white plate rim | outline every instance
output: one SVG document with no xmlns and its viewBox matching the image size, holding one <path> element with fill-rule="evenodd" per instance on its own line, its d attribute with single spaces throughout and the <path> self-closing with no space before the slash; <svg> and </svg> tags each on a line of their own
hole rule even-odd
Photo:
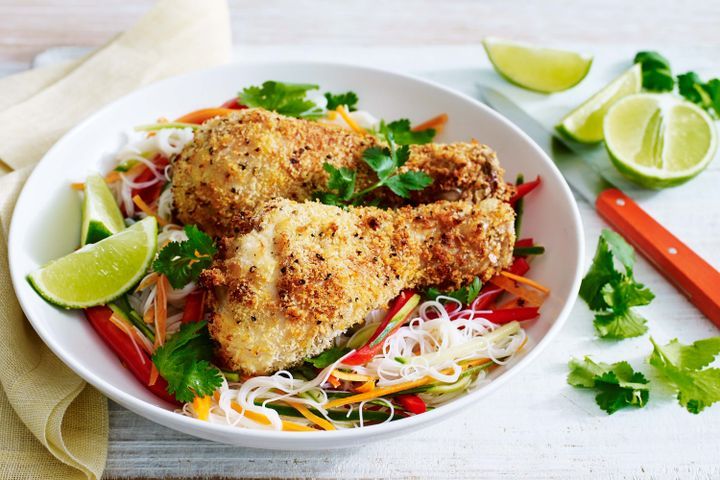
<svg viewBox="0 0 720 480">
<path fill-rule="evenodd" d="M 184 416 L 137 398 L 103 380 L 82 365 L 76 364 L 55 344 L 41 325 L 29 313 L 32 309 L 30 299 L 17 294 L 20 284 L 26 281 L 25 276 L 13 263 L 13 253 L 21 247 L 18 240 L 20 228 L 13 213 L 8 236 L 8 253 L 11 278 L 20 305 L 34 329 L 51 351 L 78 375 L 105 395 L 150 420 L 186 432 L 198 429 L 237 436 L 239 440 L 297 440 L 301 443 L 319 437 L 330 441 L 351 440 L 355 443 L 375 436 L 380 437 L 395 434 L 432 423 L 440 418 L 459 413 L 465 406 L 495 391 L 535 360 L 555 337 L 565 323 L 577 297 L 567 299 L 552 325 L 540 341 L 516 363 L 487 385 L 466 394 L 445 405 L 422 414 L 391 422 L 351 429 L 313 432 L 290 432 L 266 430 L 253 430 L 205 422 L 199 423 L 196 419 Z M 68 137 L 92 122 L 107 109 L 141 92 L 180 79 L 187 79 L 212 72 L 221 72 L 226 69 L 254 67 L 292 66 L 299 69 L 309 66 L 348 68 L 397 77 L 443 91 L 473 105 L 488 114 L 518 135 L 524 138 L 561 180 L 562 194 L 570 205 L 578 249 L 574 263 L 576 267 L 571 289 L 576 295 L 580 285 L 585 245 L 581 219 L 578 207 L 569 187 L 555 164 L 539 146 L 522 130 L 499 113 L 475 99 L 442 84 L 411 74 L 346 62 L 308 61 L 243 61 L 175 76 L 146 85 L 109 103 L 79 123 L 67 132 L 54 144 L 37 164 L 27 180 L 17 200 L 15 211 L 28 200 L 28 187 L 42 172 L 41 166 Z M 175 423 L 189 427 L 185 429 L 174 427 Z"/>
</svg>

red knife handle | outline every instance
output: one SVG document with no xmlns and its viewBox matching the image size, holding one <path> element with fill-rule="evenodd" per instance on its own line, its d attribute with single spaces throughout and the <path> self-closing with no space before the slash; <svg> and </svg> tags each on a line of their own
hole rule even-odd
<svg viewBox="0 0 720 480">
<path fill-rule="evenodd" d="M 664 275 L 705 315 L 720 328 L 720 273 L 656 221 L 629 197 L 617 189 L 607 189 L 600 194 L 596 201 L 596 208 L 601 217 L 630 243 Z"/>
</svg>

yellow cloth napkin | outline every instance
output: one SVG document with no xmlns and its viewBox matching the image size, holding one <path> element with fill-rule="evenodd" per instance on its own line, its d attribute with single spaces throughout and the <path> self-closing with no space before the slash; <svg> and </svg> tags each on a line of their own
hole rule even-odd
<svg viewBox="0 0 720 480">
<path fill-rule="evenodd" d="M 164 77 L 225 62 L 230 59 L 231 41 L 226 0 L 162 0 L 132 28 L 81 60 L 0 79 L 0 158 L 4 165 L 0 164 L 0 386 L 0 479 L 99 479 L 104 468 L 107 452 L 108 421 L 106 400 L 100 393 L 86 384 L 52 354 L 39 338 L 26 320 L 15 298 L 8 270 L 7 236 L 11 215 L 17 196 L 29 173 L 48 148 L 70 128 L 91 113 L 110 101 L 140 86 Z"/>
</svg>

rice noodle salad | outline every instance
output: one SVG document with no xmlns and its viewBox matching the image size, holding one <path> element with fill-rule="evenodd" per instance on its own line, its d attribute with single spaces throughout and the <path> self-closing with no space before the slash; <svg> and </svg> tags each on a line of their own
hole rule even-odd
<svg viewBox="0 0 720 480">
<path fill-rule="evenodd" d="M 165 374 L 156 354 L 175 340 L 179 352 L 198 339 L 188 340 L 185 347 L 177 335 L 187 324 L 204 324 L 195 334 L 207 336 L 203 291 L 194 277 L 182 285 L 169 284 L 166 276 L 151 267 L 137 285 L 120 299 L 85 310 L 94 328 L 142 383 L 164 400 L 176 404 L 176 412 L 205 422 L 261 430 L 312 431 L 353 428 L 394 421 L 434 409 L 489 382 L 488 373 L 512 360 L 525 346 L 527 339 L 522 323 L 536 319 L 549 290 L 526 276 L 533 257 L 544 250 L 528 237 L 516 241 L 512 266 L 483 284 L 477 279 L 461 289 L 447 292 L 432 288 L 422 291 L 405 290 L 386 307 L 372 311 L 362 323 L 335 339 L 333 348 L 297 366 L 268 375 L 250 376 L 216 367 L 211 356 L 195 370 L 183 372 L 184 380 L 211 370 L 217 378 L 211 392 L 189 389 L 191 396 L 178 394 L 177 379 Z M 104 177 L 128 227 L 150 215 L 157 219 L 157 257 L 167 245 L 189 242 L 189 230 L 173 218 L 172 161 L 192 139 L 198 126 L 209 119 L 245 108 L 241 96 L 218 107 L 191 112 L 172 122 L 163 119 L 128 132 L 128 141 L 115 157 L 115 168 Z M 311 115 L 296 115 L 358 131 L 374 133 L 382 123 L 370 113 L 354 109 L 357 98 L 315 95 L 307 89 L 305 100 L 314 103 Z M 511 201 L 517 215 L 515 228 L 519 233 L 523 198 L 540 183 L 539 179 L 525 183 L 519 176 Z M 414 132 L 440 132 L 448 117 L 440 115 L 410 130 Z M 84 184 L 73 184 L 80 191 Z"/>
</svg>

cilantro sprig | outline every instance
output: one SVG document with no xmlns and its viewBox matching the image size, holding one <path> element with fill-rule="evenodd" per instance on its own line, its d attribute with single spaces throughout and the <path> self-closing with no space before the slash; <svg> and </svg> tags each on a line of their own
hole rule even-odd
<svg viewBox="0 0 720 480">
<path fill-rule="evenodd" d="M 213 353 L 213 346 L 206 327 L 206 321 L 183 324 L 178 332 L 171 336 L 164 344 L 155 350 L 152 359 L 159 373 L 168 383 L 168 392 L 181 402 L 189 402 L 196 396 L 203 396 L 212 394 L 222 383 L 221 371 L 209 362 Z"/>
<path fill-rule="evenodd" d="M 661 381 L 671 388 L 677 391 L 678 402 L 690 412 L 696 414 L 700 412 L 705 408 L 720 400 L 720 368 L 703 368 L 712 363 L 720 351 L 720 337 L 714 337 L 694 342 L 692 345 L 682 345 L 676 338 L 663 347 L 650 338 L 654 348 L 647 361 L 659 372 Z"/>
<path fill-rule="evenodd" d="M 162 249 L 153 263 L 153 269 L 157 272 L 165 275 L 174 289 L 178 289 L 197 279 L 201 271 L 209 267 L 217 250 L 212 238 L 198 229 L 195 225 L 185 225 L 184 230 L 188 239 L 181 242 L 171 242 Z"/>
<path fill-rule="evenodd" d="M 323 116 L 324 112 L 316 103 L 306 97 L 308 91 L 320 89 L 318 85 L 312 84 L 301 84 L 285 83 L 271 80 L 265 82 L 260 86 L 252 86 L 244 88 L 238 95 L 238 102 L 249 107 L 259 107 L 276 112 L 283 115 L 299 118 L 315 119 Z"/>
<path fill-rule="evenodd" d="M 648 91 L 665 92 L 672 92 L 677 83 L 679 94 L 687 100 L 698 105 L 715 118 L 720 118 L 720 79 L 715 78 L 705 82 L 696 72 L 691 71 L 675 76 L 673 74 L 668 60 L 656 51 L 642 51 L 637 53 L 634 59 L 634 63 L 640 63 L 642 68 L 643 88 Z"/>
<path fill-rule="evenodd" d="M 426 293 L 426 297 L 431 300 L 435 300 L 440 296 L 445 296 L 453 298 L 465 305 L 470 305 L 478 296 L 482 288 L 482 283 L 478 277 L 475 277 L 472 282 L 456 290 L 447 292 L 443 292 L 434 287 L 429 288 Z"/>
<path fill-rule="evenodd" d="M 597 393 L 595 399 L 598 406 L 609 414 L 613 414 L 620 409 L 628 406 L 643 407 L 647 404 L 649 397 L 649 390 L 648 381 L 642 373 L 634 371 L 630 364 L 624 361 L 611 364 L 593 362 L 588 356 L 581 360 L 574 358 L 568 363 L 569 371 L 567 381 L 570 385 L 581 388 L 595 389 Z"/>
<path fill-rule="evenodd" d="M 380 135 L 386 137 L 391 134 L 395 143 L 398 145 L 424 144 L 432 142 L 436 134 L 436 130 L 432 128 L 413 132 L 410 120 L 402 118 L 388 123 L 381 122 L 379 130 Z"/>
<path fill-rule="evenodd" d="M 594 325 L 599 337 L 620 339 L 639 336 L 647 331 L 646 320 L 631 307 L 647 305 L 654 299 L 654 294 L 642 284 L 635 281 L 633 274 L 633 268 L 635 259 L 632 247 L 626 243 L 622 237 L 611 230 L 606 229 L 601 233 L 593 262 L 581 285 L 579 295 L 595 313 Z M 615 267 L 619 264 L 620 268 Z"/>
<path fill-rule="evenodd" d="M 356 93 L 351 91 L 339 94 L 334 94 L 330 92 L 323 93 L 327 101 L 326 108 L 328 110 L 335 110 L 339 106 L 345 106 L 350 111 L 356 111 L 357 109 L 358 97 Z"/>
<path fill-rule="evenodd" d="M 387 146 L 382 148 L 378 146 L 367 148 L 362 155 L 363 160 L 377 176 L 377 181 L 366 188 L 356 191 L 356 171 L 343 167 L 338 168 L 329 163 L 324 163 L 323 168 L 329 175 L 327 191 L 318 191 L 313 194 L 313 198 L 326 204 L 339 206 L 360 205 L 364 203 L 364 198 L 371 192 L 380 188 L 385 187 L 402 198 L 408 198 L 411 191 L 420 191 L 432 183 L 432 178 L 424 172 L 416 171 L 398 172 L 409 158 L 409 148 L 408 144 L 398 145 L 395 138 L 396 131 L 403 132 L 402 128 L 398 129 L 381 123 L 379 134 L 384 138 Z M 404 142 L 410 138 L 403 138 Z"/>
</svg>

